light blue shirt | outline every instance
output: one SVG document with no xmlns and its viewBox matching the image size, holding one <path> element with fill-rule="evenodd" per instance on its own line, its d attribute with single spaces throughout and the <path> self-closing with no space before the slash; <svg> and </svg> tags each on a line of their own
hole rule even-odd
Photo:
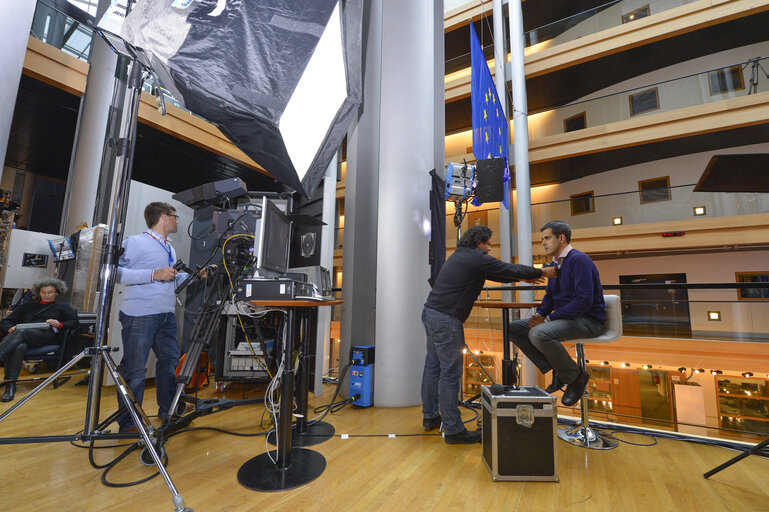
<svg viewBox="0 0 769 512">
<path fill-rule="evenodd" d="M 174 292 L 175 284 L 179 284 L 187 278 L 189 274 L 183 273 L 177 274 L 175 281 L 152 281 L 152 271 L 171 266 L 176 262 L 176 255 L 170 240 L 166 239 L 153 230 L 148 230 L 140 234 L 132 236 L 123 240 L 122 246 L 124 250 L 119 260 L 117 274 L 118 283 L 127 285 L 123 295 L 122 312 L 130 316 L 141 316 L 162 313 L 174 312 L 176 297 Z"/>
</svg>

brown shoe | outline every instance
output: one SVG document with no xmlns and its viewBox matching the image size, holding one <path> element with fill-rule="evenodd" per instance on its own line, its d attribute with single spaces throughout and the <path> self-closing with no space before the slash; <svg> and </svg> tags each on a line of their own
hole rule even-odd
<svg viewBox="0 0 769 512">
<path fill-rule="evenodd" d="M 128 427 L 121 427 L 118 432 L 119 433 L 123 434 L 132 433 L 138 433 L 138 428 L 136 425 L 132 425 Z"/>
</svg>

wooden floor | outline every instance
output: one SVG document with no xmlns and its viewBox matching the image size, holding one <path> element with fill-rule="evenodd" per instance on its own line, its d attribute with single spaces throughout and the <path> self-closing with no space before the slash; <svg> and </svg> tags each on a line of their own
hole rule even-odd
<svg viewBox="0 0 769 512">
<path fill-rule="evenodd" d="M 287 492 L 259 493 L 242 487 L 235 477 L 242 463 L 266 450 L 264 437 L 244 438 L 203 430 L 181 433 L 167 441 L 168 470 L 186 505 L 198 512 L 342 510 L 369 511 L 425 510 L 510 511 L 644 511 L 769 511 L 769 460 L 751 456 L 706 481 L 701 474 L 736 455 L 733 451 L 666 439 L 649 448 L 624 444 L 612 451 L 589 451 L 558 441 L 560 483 L 493 482 L 481 458 L 481 445 L 446 445 L 439 435 L 401 436 L 405 434 L 422 434 L 420 408 L 382 409 L 356 409 L 349 406 L 327 419 L 340 435 L 382 434 L 382 437 L 336 437 L 312 448 L 326 457 L 327 467 L 321 476 L 307 485 Z M 170 493 L 160 477 L 134 487 L 110 488 L 101 483 L 102 472 L 89 465 L 88 450 L 65 443 L 0 445 L 1 474 L 0 511 L 173 511 Z M 0 424 L 0 436 L 71 434 L 83 428 L 86 387 L 73 385 L 78 376 L 59 388 L 44 390 Z M 196 419 L 193 426 L 212 426 L 242 432 L 257 432 L 264 408 L 251 405 Z M 135 450 L 108 474 L 110 482 L 134 481 L 153 472 L 141 464 Z M 122 447 L 95 450 L 96 463 L 107 463 L 122 451 Z M 113 411 L 116 402 L 111 388 L 105 388 L 102 410 L 105 414 Z M 332 388 L 328 384 L 322 397 L 311 399 L 313 406 L 329 400 Z M 154 413 L 154 388 L 147 392 L 147 413 Z M 649 443 L 648 437 L 624 435 L 624 439 L 639 443 Z M 240 399 L 242 387 L 236 386 L 224 395 Z M 247 397 L 261 396 L 262 389 L 248 389 Z M 32 387 L 24 384 L 17 394 L 17 400 Z M 208 387 L 204 395 L 214 396 L 213 387 Z M 0 404 L 0 413 L 13 404 Z"/>
</svg>

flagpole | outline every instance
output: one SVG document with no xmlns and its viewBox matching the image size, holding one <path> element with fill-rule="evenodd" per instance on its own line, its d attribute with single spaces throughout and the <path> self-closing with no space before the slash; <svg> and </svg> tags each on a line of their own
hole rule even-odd
<svg viewBox="0 0 769 512">
<path fill-rule="evenodd" d="M 493 22 L 495 69 L 495 82 L 497 93 L 503 112 L 505 123 L 509 131 L 509 113 L 507 109 L 507 103 L 505 66 L 507 58 L 506 43 L 504 35 L 504 16 L 502 0 L 493 0 L 492 8 Z M 504 183 L 503 194 L 505 201 L 499 203 L 499 234 L 501 254 L 501 260 L 510 264 L 513 260 L 512 222 L 510 210 L 504 204 L 511 205 L 510 196 L 510 182 Z M 505 302 L 512 302 L 512 291 L 503 291 L 501 299 Z M 505 143 L 509 145 L 509 138 Z"/>
<path fill-rule="evenodd" d="M 511 47 L 511 78 L 513 93 L 514 151 L 516 196 L 518 264 L 533 265 L 532 242 L 531 199 L 529 165 L 528 124 L 528 111 L 524 64 L 524 45 L 521 0 L 509 0 L 509 20 Z M 537 385 L 537 371 L 533 364 L 524 357 L 521 375 L 522 385 Z M 520 291 L 520 302 L 532 302 L 534 298 L 534 291 Z"/>
</svg>

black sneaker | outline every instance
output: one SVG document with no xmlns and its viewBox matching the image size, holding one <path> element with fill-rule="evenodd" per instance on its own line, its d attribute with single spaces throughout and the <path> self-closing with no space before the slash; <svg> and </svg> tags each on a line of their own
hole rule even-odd
<svg viewBox="0 0 769 512">
<path fill-rule="evenodd" d="M 471 431 L 465 430 L 464 431 L 454 434 L 444 436 L 445 443 L 450 444 L 472 444 L 481 442 L 482 435 L 480 430 Z"/>
<path fill-rule="evenodd" d="M 426 431 L 434 430 L 440 427 L 442 423 L 442 420 L 440 416 L 433 418 L 423 418 L 423 426 Z"/>
</svg>

